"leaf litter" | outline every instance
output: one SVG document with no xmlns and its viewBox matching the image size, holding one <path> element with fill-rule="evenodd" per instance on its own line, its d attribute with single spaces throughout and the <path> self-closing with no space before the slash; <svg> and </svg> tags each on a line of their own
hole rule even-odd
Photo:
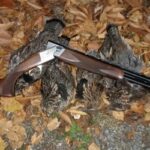
<svg viewBox="0 0 150 150">
<path fill-rule="evenodd" d="M 148 1 L 140 0 L 109 0 L 105 1 L 91 0 L 64 0 L 62 2 L 61 9 L 66 21 L 66 26 L 64 30 L 64 35 L 71 37 L 70 46 L 77 48 L 83 51 L 92 50 L 98 50 L 98 49 L 103 41 L 106 33 L 106 27 L 108 23 L 113 23 L 119 26 L 119 30 L 136 54 L 137 54 L 145 61 L 145 67 L 142 72 L 149 76 L 150 76 L 150 17 L 150 10 L 148 6 Z M 24 90 L 21 95 L 10 98 L 0 97 L 0 149 L 4 149 L 10 147 L 13 149 L 21 148 L 25 144 L 27 148 L 39 143 L 44 136 L 44 132 L 47 127 L 51 134 L 55 130 L 64 135 L 66 128 L 68 133 L 65 139 L 69 146 L 73 145 L 77 145 L 78 148 L 85 148 L 97 150 L 101 148 L 94 142 L 90 141 L 86 133 L 86 128 L 91 128 L 95 124 L 90 115 L 90 119 L 85 119 L 84 128 L 78 127 L 81 125 L 82 119 L 87 117 L 88 112 L 84 112 L 85 108 L 83 103 L 81 107 L 74 103 L 63 111 L 56 114 L 50 120 L 42 111 L 40 104 L 41 99 L 40 90 L 40 82 L 37 82 L 32 86 Z M 0 65 L 1 69 L 0 76 L 2 79 L 6 74 L 8 61 L 11 53 L 21 46 L 25 44 L 35 37 L 43 29 L 45 16 L 52 17 L 58 14 L 54 11 L 57 4 L 60 6 L 61 1 L 55 0 L 47 0 L 43 2 L 40 0 L 22 0 L 24 1 L 16 0 L 1 0 L 0 5 Z M 126 121 L 129 114 L 138 114 L 142 117 L 142 121 L 144 124 L 150 122 L 150 116 L 149 97 L 144 97 L 138 102 L 133 102 L 130 109 L 126 112 L 122 111 L 114 111 L 108 110 L 109 102 L 104 92 L 102 99 L 102 101 L 97 112 L 101 111 L 117 120 Z M 29 144 L 26 143 L 27 133 L 26 127 L 23 125 L 26 121 L 31 123 L 31 127 L 36 131 L 32 134 Z M 72 123 L 77 121 L 77 124 Z M 75 136 L 78 140 L 74 139 Z M 79 132 L 77 134 L 73 132 Z"/>
</svg>

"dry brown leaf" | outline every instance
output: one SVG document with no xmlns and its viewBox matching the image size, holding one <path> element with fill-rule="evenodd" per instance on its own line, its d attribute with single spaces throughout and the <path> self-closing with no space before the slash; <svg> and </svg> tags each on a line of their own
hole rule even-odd
<svg viewBox="0 0 150 150">
<path fill-rule="evenodd" d="M 68 109 L 67 112 L 69 112 L 73 115 L 86 115 L 88 114 L 84 112 L 79 110 L 72 109 Z"/>
<path fill-rule="evenodd" d="M 140 48 L 138 47 L 145 48 L 149 48 L 150 47 L 150 43 L 142 42 L 138 42 L 138 43 L 133 41 L 132 39 L 125 39 L 125 42 L 126 40 L 128 44 L 135 47 Z"/>
<path fill-rule="evenodd" d="M 16 101 L 15 97 L 7 98 L 2 97 L 0 102 L 3 108 L 3 110 L 10 112 L 14 112 L 20 110 L 24 109 L 23 108 L 23 105 L 21 104 L 17 101 Z"/>
<path fill-rule="evenodd" d="M 59 114 L 61 118 L 62 119 L 66 122 L 71 125 L 72 123 L 71 119 L 70 118 L 67 114 L 63 112 L 59 112 Z"/>
<path fill-rule="evenodd" d="M 12 8 L 14 3 L 14 1 L 12 0 L 1 0 L 0 3 L 0 7 L 5 7 Z"/>
<path fill-rule="evenodd" d="M 83 32 L 91 33 L 91 34 L 95 35 L 97 31 L 96 26 L 92 20 L 86 19 L 88 20 L 86 20 L 81 24 L 80 24 L 78 29 L 78 33 Z"/>
<path fill-rule="evenodd" d="M 127 9 L 125 9 L 125 8 L 117 6 L 114 6 L 111 11 L 114 13 L 119 13 Z"/>
<path fill-rule="evenodd" d="M 65 132 L 69 132 L 71 127 L 69 126 L 71 125 L 67 125 L 66 127 L 65 125 Z"/>
<path fill-rule="evenodd" d="M 39 10 L 43 9 L 42 8 L 42 7 L 37 4 L 32 3 L 28 1 L 27 0 L 27 4 L 33 8 Z"/>
<path fill-rule="evenodd" d="M 12 127 L 13 126 L 12 121 L 9 121 L 4 118 L 2 119 L 0 119 L 0 135 L 2 135 L 8 132 Z"/>
<path fill-rule="evenodd" d="M 70 0 L 72 4 L 80 5 L 84 5 L 88 4 L 93 0 Z"/>
<path fill-rule="evenodd" d="M 150 77 L 150 67 L 145 67 L 142 71 L 144 74 L 145 75 L 149 77 Z M 150 61 L 146 61 L 148 65 L 149 63 L 150 65 Z M 148 60 L 150 60 L 149 58 Z"/>
<path fill-rule="evenodd" d="M 132 11 L 132 9 L 130 13 L 129 11 L 129 20 L 135 23 L 139 23 L 142 19 L 143 21 L 143 16 L 141 11 L 138 10 Z"/>
<path fill-rule="evenodd" d="M 100 135 L 101 131 L 101 129 L 100 128 L 96 126 L 95 128 L 94 126 L 94 134 L 98 136 Z"/>
<path fill-rule="evenodd" d="M 131 131 L 127 133 L 127 137 L 130 141 L 131 140 L 134 138 L 135 132 L 133 131 Z"/>
<path fill-rule="evenodd" d="M 150 43 L 150 33 L 147 33 L 144 37 L 144 41 L 148 43 Z"/>
<path fill-rule="evenodd" d="M 47 125 L 47 127 L 49 131 L 52 131 L 58 128 L 59 127 L 61 122 L 58 121 L 58 118 L 54 118 L 52 119 L 51 119 Z"/>
<path fill-rule="evenodd" d="M 149 102 L 145 104 L 144 108 L 145 112 L 150 112 L 150 102 Z"/>
<path fill-rule="evenodd" d="M 144 113 L 144 104 L 139 102 L 135 102 L 131 104 L 131 111 L 138 113 Z"/>
<path fill-rule="evenodd" d="M 38 108 L 42 107 L 41 106 L 41 96 L 39 96 L 39 99 L 34 99 L 32 97 L 29 99 L 32 99 L 31 102 L 32 106 L 34 106 Z"/>
<path fill-rule="evenodd" d="M 90 41 L 87 46 L 88 50 L 98 50 L 100 46 L 97 41 Z"/>
<path fill-rule="evenodd" d="M 122 14 L 118 13 L 111 13 L 113 14 L 109 14 L 107 15 L 108 19 L 109 21 L 109 19 L 118 20 L 125 20 L 125 18 Z"/>
<path fill-rule="evenodd" d="M 14 125 L 7 134 L 7 138 L 8 138 L 10 143 L 13 148 L 13 149 L 20 148 L 23 144 L 26 137 L 26 133 L 24 128 L 23 127 L 18 125 Z"/>
<path fill-rule="evenodd" d="M 9 39 L 13 38 L 12 37 L 9 33 L 8 31 L 1 29 L 0 30 L 0 38 Z"/>
<path fill-rule="evenodd" d="M 14 22 L 8 22 L 10 23 L 6 23 L 0 24 L 0 30 L 7 30 L 11 28 L 12 26 L 13 28 Z"/>
<path fill-rule="evenodd" d="M 115 119 L 120 120 L 122 120 L 123 121 L 125 116 L 123 111 L 112 111 L 112 115 Z"/>
<path fill-rule="evenodd" d="M 122 25 L 126 23 L 127 21 L 123 15 L 121 13 L 122 10 L 124 10 L 122 7 L 109 6 L 105 7 L 105 8 L 103 12 L 100 16 L 100 21 L 101 23 L 105 23 L 107 24 L 109 23 L 107 22 L 112 23 L 119 25 Z"/>
<path fill-rule="evenodd" d="M 25 110 L 22 110 L 14 112 L 14 114 L 12 118 L 13 123 L 15 124 L 19 124 L 23 122 L 25 120 L 26 114 L 24 111 Z"/>
<path fill-rule="evenodd" d="M 10 39 L 6 39 L 0 38 L 0 46 L 9 46 L 11 44 L 12 40 Z"/>
<path fill-rule="evenodd" d="M 150 112 L 149 112 L 145 114 L 144 120 L 146 121 L 150 121 Z"/>
<path fill-rule="evenodd" d="M 43 136 L 43 133 L 39 134 L 39 135 L 36 133 L 34 133 L 31 138 L 31 143 L 34 144 L 38 144 L 41 140 Z"/>
<path fill-rule="evenodd" d="M 0 137 L 0 150 L 5 150 L 6 146 L 7 146 L 3 139 Z"/>
<path fill-rule="evenodd" d="M 89 145 L 88 150 L 100 150 L 100 147 L 94 143 L 93 143 Z"/>
<path fill-rule="evenodd" d="M 131 6 L 134 7 L 141 7 L 142 0 L 123 0 L 126 2 Z"/>
<path fill-rule="evenodd" d="M 33 112 L 30 112 L 30 110 L 28 110 L 27 115 L 29 115 L 28 119 L 29 118 L 33 119 L 31 120 L 32 126 L 33 127 L 36 132 L 37 130 L 37 133 L 43 132 L 43 131 L 46 127 L 49 119 L 45 117 L 47 116 L 44 114 L 43 114 L 42 110 L 38 110 L 35 108 L 31 106 L 31 107 L 31 111 L 34 111 L 32 109 L 34 109 L 37 111 Z"/>
<path fill-rule="evenodd" d="M 4 29 L 1 29 L 0 27 L 0 46 L 9 46 L 10 45 L 12 41 L 12 37 L 9 32 Z"/>
<path fill-rule="evenodd" d="M 80 17 L 84 19 L 83 20 L 87 18 L 87 15 L 86 14 L 75 7 L 70 7 L 68 11 L 69 11 L 69 13 L 74 15 L 77 16 L 82 16 Z"/>
<path fill-rule="evenodd" d="M 74 118 L 75 119 L 80 119 L 81 116 L 83 115 L 83 116 L 88 114 L 84 112 L 77 109 L 83 108 L 86 107 L 82 104 L 77 102 L 75 105 L 76 106 L 73 106 L 69 109 L 66 111 L 69 112 Z M 74 101 L 75 103 L 75 100 Z"/>
<path fill-rule="evenodd" d="M 97 35 L 99 39 L 104 39 L 106 34 L 106 29 L 107 23 L 103 23 L 99 22 L 99 24 L 98 22 L 96 26 L 98 31 L 97 30 Z M 100 45 L 99 44 L 99 46 L 100 46 Z"/>
<path fill-rule="evenodd" d="M 118 4 L 118 0 L 107 0 L 107 3 L 110 5 L 114 5 Z"/>
<path fill-rule="evenodd" d="M 127 23 L 130 24 L 128 25 L 134 28 L 139 30 L 143 30 L 149 32 L 150 32 L 150 29 L 146 26 L 148 25 L 143 24 L 139 24 L 141 23 L 137 24 L 131 21 Z"/>
</svg>

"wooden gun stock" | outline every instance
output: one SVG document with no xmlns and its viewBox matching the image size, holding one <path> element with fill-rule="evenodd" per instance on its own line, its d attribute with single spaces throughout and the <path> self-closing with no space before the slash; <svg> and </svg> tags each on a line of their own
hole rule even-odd
<svg viewBox="0 0 150 150">
<path fill-rule="evenodd" d="M 0 96 L 15 96 L 15 84 L 18 78 L 26 71 L 36 66 L 41 64 L 42 63 L 41 60 L 40 55 L 39 57 L 38 53 L 34 54 L 31 57 L 20 64 L 11 72 L 7 75 L 6 76 L 5 78 L 0 80 Z"/>
</svg>

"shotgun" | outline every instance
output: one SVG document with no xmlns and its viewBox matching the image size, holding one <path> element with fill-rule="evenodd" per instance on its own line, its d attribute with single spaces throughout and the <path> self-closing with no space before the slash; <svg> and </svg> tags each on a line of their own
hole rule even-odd
<svg viewBox="0 0 150 150">
<path fill-rule="evenodd" d="M 49 41 L 47 45 L 47 49 L 41 52 L 38 52 L 34 54 L 14 68 L 14 70 L 8 74 L 5 78 L 0 80 L 0 96 L 15 96 L 15 84 L 17 80 L 22 74 L 31 69 L 39 65 L 41 65 L 50 61 L 56 58 L 61 60 L 67 63 L 86 70 L 90 72 L 98 74 L 117 80 L 122 80 L 124 79 L 128 81 L 145 87 L 149 89 L 150 89 L 150 78 L 140 74 L 120 67 L 98 59 L 96 59 L 83 53 L 76 50 L 60 44 L 53 41 Z"/>
</svg>

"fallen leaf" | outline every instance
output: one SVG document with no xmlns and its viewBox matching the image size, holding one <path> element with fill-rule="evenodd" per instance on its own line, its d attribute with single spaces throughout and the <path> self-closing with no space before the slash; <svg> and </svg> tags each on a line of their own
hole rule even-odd
<svg viewBox="0 0 150 150">
<path fill-rule="evenodd" d="M 13 149 L 15 149 L 20 148 L 23 144 L 26 137 L 26 133 L 24 128 L 23 127 L 18 125 L 14 125 L 14 127 L 13 125 L 9 132 L 7 132 L 7 138 L 8 138 L 11 145 Z"/>
<path fill-rule="evenodd" d="M 149 114 L 150 110 L 150 102 L 149 102 L 145 104 L 144 108 L 145 112 L 148 112 Z"/>
<path fill-rule="evenodd" d="M 143 18 L 143 16 L 141 12 L 141 11 L 138 10 L 134 11 L 131 10 L 131 12 L 129 12 L 129 20 L 133 22 L 138 24 Z"/>
<path fill-rule="evenodd" d="M 150 112 L 149 112 L 145 114 L 144 120 L 146 121 L 150 121 Z"/>
<path fill-rule="evenodd" d="M 88 18 L 87 17 L 87 15 L 86 14 L 75 7 L 70 7 L 68 10 L 69 13 L 75 15 L 76 16 L 80 16 L 84 19 Z"/>
<path fill-rule="evenodd" d="M 93 143 L 89 145 L 88 150 L 100 150 L 100 147 L 94 143 Z"/>
<path fill-rule="evenodd" d="M 72 113 L 70 114 L 83 115 L 87 115 L 87 113 L 85 113 L 85 112 L 73 109 L 69 109 L 66 111 Z"/>
<path fill-rule="evenodd" d="M 144 41 L 150 43 L 150 33 L 147 33 L 144 37 Z"/>
<path fill-rule="evenodd" d="M 88 50 L 98 50 L 100 46 L 97 41 L 90 41 L 92 42 L 88 43 L 88 47 L 87 45 Z"/>
<path fill-rule="evenodd" d="M 59 112 L 59 114 L 61 118 L 62 119 L 66 122 L 71 125 L 72 123 L 71 119 L 70 118 L 67 114 L 63 112 Z"/>
<path fill-rule="evenodd" d="M 143 104 L 139 102 L 135 102 L 131 104 L 131 109 L 130 107 L 131 111 L 138 113 L 144 113 L 144 104 Z"/>
<path fill-rule="evenodd" d="M 75 114 L 71 113 L 71 115 L 75 118 L 73 119 L 79 120 L 81 116 L 80 114 Z"/>
<path fill-rule="evenodd" d="M 0 102 L 4 110 L 10 112 L 14 112 L 20 110 L 24 109 L 23 108 L 23 105 L 21 104 L 17 101 L 16 101 L 14 97 L 10 97 L 12 98 L 1 98 L 1 101 Z"/>
<path fill-rule="evenodd" d="M 98 127 L 94 127 L 94 134 L 98 136 L 100 135 L 101 131 L 102 130 Z"/>
<path fill-rule="evenodd" d="M 40 10 L 43 8 L 37 4 L 32 3 L 28 1 L 27 0 L 27 4 L 35 9 Z"/>
<path fill-rule="evenodd" d="M 134 7 L 141 7 L 141 2 L 143 1 L 139 0 L 123 0 L 126 2 L 131 6 Z"/>
<path fill-rule="evenodd" d="M 12 121 L 10 121 L 5 118 L 1 119 L 0 120 L 0 135 L 6 134 L 12 127 L 13 126 Z"/>
<path fill-rule="evenodd" d="M 114 5 L 118 3 L 118 0 L 107 0 L 107 3 L 110 5 Z"/>
<path fill-rule="evenodd" d="M 15 1 L 11 0 L 1 0 L 0 3 L 0 7 L 5 7 L 12 8 L 13 6 L 13 2 Z"/>
<path fill-rule="evenodd" d="M 12 26 L 13 28 L 14 22 L 8 22 L 10 23 L 6 23 L 0 24 L 0 30 L 7 30 L 11 28 Z"/>
<path fill-rule="evenodd" d="M 25 120 L 26 114 L 23 109 L 15 112 L 14 113 L 12 119 L 13 123 L 16 124 L 20 124 Z"/>
<path fill-rule="evenodd" d="M 69 132 L 71 127 L 68 125 L 69 126 L 65 126 L 65 132 Z"/>
<path fill-rule="evenodd" d="M 11 44 L 12 40 L 10 39 L 8 39 L 0 38 L 0 46 L 9 46 Z"/>
<path fill-rule="evenodd" d="M 31 138 L 31 143 L 34 144 L 38 144 L 41 140 L 43 136 L 43 133 L 42 133 L 38 135 L 38 133 L 34 133 Z"/>
<path fill-rule="evenodd" d="M 120 120 L 122 120 L 123 121 L 125 116 L 123 111 L 112 111 L 112 115 L 115 119 Z"/>
<path fill-rule="evenodd" d="M 0 136 L 0 150 L 5 150 L 6 146 L 6 144 L 2 138 Z"/>
<path fill-rule="evenodd" d="M 135 23 L 131 21 L 127 23 L 130 24 L 128 25 L 138 30 L 147 31 L 145 32 L 150 32 L 150 30 L 146 25 L 138 23 Z"/>
<path fill-rule="evenodd" d="M 127 133 L 127 137 L 130 141 L 131 140 L 134 138 L 135 132 L 133 131 L 131 131 Z"/>
<path fill-rule="evenodd" d="M 12 37 L 9 32 L 5 30 L 0 28 L 0 46 L 9 46 L 10 45 L 12 41 Z"/>
<path fill-rule="evenodd" d="M 59 127 L 61 122 L 58 121 L 58 118 L 53 118 L 52 121 L 51 119 L 47 125 L 48 130 L 51 131 L 55 130 L 56 129 Z"/>
<path fill-rule="evenodd" d="M 1 29 L 0 30 L 0 38 L 9 39 L 13 38 L 12 37 L 9 33 L 8 31 Z"/>
<path fill-rule="evenodd" d="M 85 32 L 90 33 L 94 35 L 95 35 L 97 31 L 96 30 L 96 26 L 92 20 L 86 20 L 81 24 L 80 25 L 78 29 L 79 34 L 81 32 Z"/>
</svg>

